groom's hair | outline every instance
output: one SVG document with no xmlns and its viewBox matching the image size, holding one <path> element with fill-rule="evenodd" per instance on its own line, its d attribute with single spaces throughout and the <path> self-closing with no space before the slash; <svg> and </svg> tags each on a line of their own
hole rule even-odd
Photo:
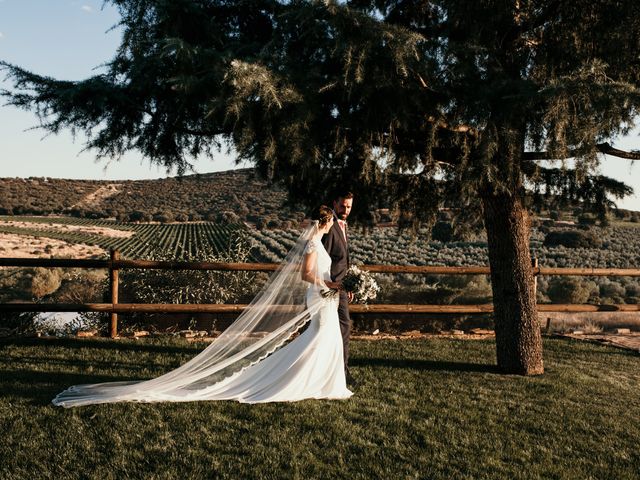
<svg viewBox="0 0 640 480">
<path fill-rule="evenodd" d="M 335 191 L 333 198 L 334 202 L 341 198 L 342 199 L 353 199 L 354 195 L 350 190 L 346 189 L 339 189 Z"/>
</svg>

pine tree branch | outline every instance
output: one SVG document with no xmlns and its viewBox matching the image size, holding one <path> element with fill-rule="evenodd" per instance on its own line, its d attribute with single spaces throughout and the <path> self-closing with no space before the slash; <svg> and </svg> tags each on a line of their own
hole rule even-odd
<svg viewBox="0 0 640 480">
<path fill-rule="evenodd" d="M 640 152 L 634 151 L 629 152 L 618 149 L 615 148 L 608 143 L 604 143 L 596 145 L 601 153 L 621 158 L 633 160 L 640 160 Z"/>
<path fill-rule="evenodd" d="M 597 144 L 596 147 L 601 153 L 625 159 L 634 160 L 640 160 L 640 152 L 636 151 L 626 151 L 615 148 L 608 143 Z M 556 155 L 552 155 L 547 152 L 524 152 L 521 158 L 525 161 L 552 160 L 557 160 L 575 157 L 577 155 L 577 151 L 573 149 L 567 151 L 566 156 L 559 157 Z"/>
</svg>

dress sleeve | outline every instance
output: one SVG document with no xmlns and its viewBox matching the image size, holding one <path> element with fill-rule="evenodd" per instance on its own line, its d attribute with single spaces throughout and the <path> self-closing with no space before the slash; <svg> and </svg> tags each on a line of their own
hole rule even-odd
<svg viewBox="0 0 640 480">
<path fill-rule="evenodd" d="M 308 241 L 304 251 L 304 254 L 309 254 L 317 251 L 318 246 L 315 240 L 313 239 Z"/>
</svg>

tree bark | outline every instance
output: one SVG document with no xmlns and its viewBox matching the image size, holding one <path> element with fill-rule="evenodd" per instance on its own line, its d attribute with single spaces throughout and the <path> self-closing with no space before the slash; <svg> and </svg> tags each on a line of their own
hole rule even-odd
<svg viewBox="0 0 640 480">
<path fill-rule="evenodd" d="M 483 192 L 482 197 L 483 211 L 488 243 L 488 249 L 493 295 L 497 358 L 498 367 L 502 372 L 525 375 L 536 375 L 544 373 L 541 336 L 537 312 L 533 275 L 529 248 L 530 228 L 529 216 L 519 196 L 505 193 Z"/>
</svg>

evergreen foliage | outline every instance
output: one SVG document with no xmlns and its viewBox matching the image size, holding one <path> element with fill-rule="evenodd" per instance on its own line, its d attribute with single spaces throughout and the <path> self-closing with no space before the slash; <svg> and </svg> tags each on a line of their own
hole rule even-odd
<svg viewBox="0 0 640 480">
<path fill-rule="evenodd" d="M 90 135 L 87 145 L 103 156 L 116 157 L 135 148 L 152 161 L 183 173 L 189 169 L 189 158 L 232 144 L 241 158 L 255 162 L 263 173 L 287 186 L 292 196 L 310 203 L 308 187 L 324 192 L 343 179 L 358 191 L 362 201 L 376 202 L 380 185 L 393 192 L 396 203 L 403 207 L 408 224 L 434 220 L 435 206 L 447 197 L 464 198 L 471 207 L 480 187 L 519 193 L 526 177 L 534 186 L 536 201 L 552 193 L 566 200 L 583 199 L 599 212 L 611 206 L 607 194 L 619 197 L 629 193 L 628 187 L 589 173 L 597 164 L 603 141 L 629 131 L 640 103 L 637 86 L 640 69 L 633 53 L 638 45 L 638 2 L 483 2 L 467 1 L 401 2 L 360 0 L 336 2 L 254 0 L 249 2 L 130 0 L 111 0 L 121 12 L 122 44 L 104 73 L 82 81 L 60 81 L 2 62 L 17 90 L 5 93 L 11 105 L 36 111 L 47 131 L 82 130 Z M 576 169 L 534 167 L 533 158 L 560 159 L 576 156 Z M 526 147 L 545 150 L 544 155 L 525 153 Z M 445 186 L 434 183 L 434 178 L 446 179 Z"/>
</svg>

